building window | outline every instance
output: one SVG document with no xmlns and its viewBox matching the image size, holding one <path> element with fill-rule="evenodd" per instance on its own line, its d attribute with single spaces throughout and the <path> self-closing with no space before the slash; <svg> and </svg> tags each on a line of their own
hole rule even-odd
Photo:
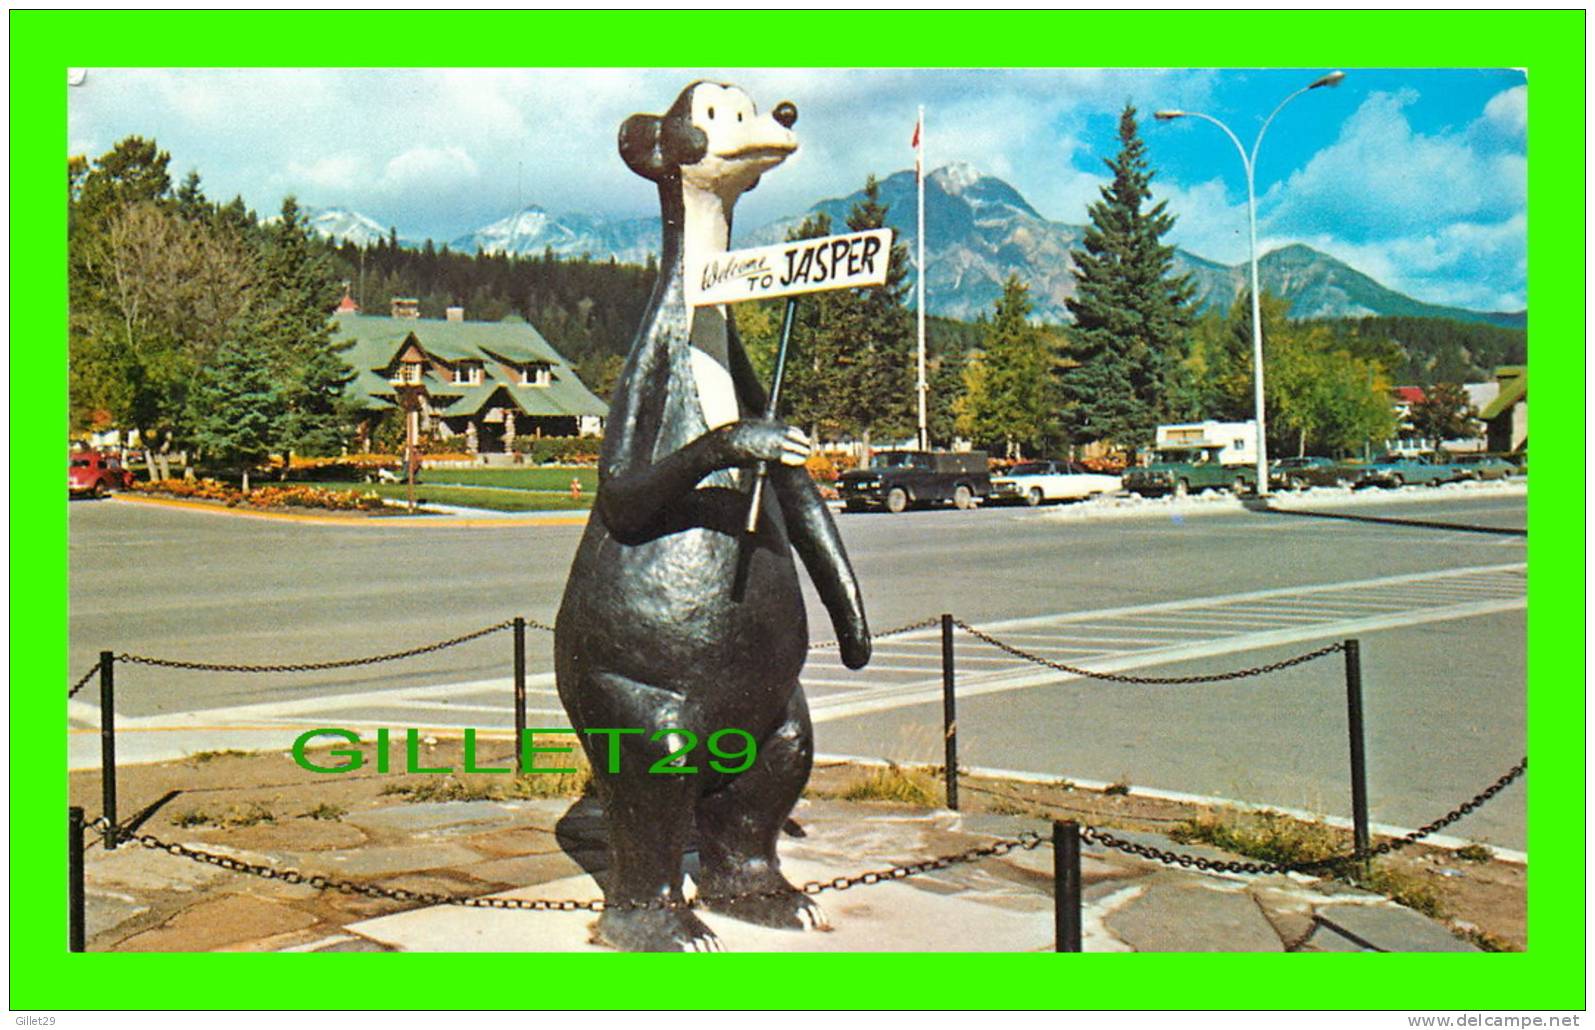
<svg viewBox="0 0 1595 1030">
<path fill-rule="evenodd" d="M 418 362 L 399 362 L 390 377 L 391 382 L 407 385 L 420 385 L 422 381 L 422 365 Z"/>
<path fill-rule="evenodd" d="M 483 369 L 479 362 L 460 362 L 454 366 L 452 374 L 452 382 L 461 385 L 476 385 L 482 383 Z"/>
<path fill-rule="evenodd" d="M 532 364 L 520 367 L 520 384 L 542 387 L 550 387 L 552 381 L 551 366 L 544 364 Z"/>
</svg>

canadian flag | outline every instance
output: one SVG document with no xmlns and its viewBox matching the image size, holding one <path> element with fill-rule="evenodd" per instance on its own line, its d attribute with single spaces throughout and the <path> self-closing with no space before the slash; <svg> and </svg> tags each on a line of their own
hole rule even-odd
<svg viewBox="0 0 1595 1030">
<path fill-rule="evenodd" d="M 922 156 L 921 147 L 921 121 L 916 119 L 916 124 L 912 139 L 911 145 L 915 152 L 915 160 L 916 182 L 921 174 L 921 160 Z"/>
</svg>

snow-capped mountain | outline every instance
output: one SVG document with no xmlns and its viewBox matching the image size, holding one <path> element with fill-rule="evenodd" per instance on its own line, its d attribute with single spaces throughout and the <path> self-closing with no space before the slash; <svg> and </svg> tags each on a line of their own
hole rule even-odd
<svg viewBox="0 0 1595 1030">
<path fill-rule="evenodd" d="M 968 164 L 954 163 L 935 169 L 926 178 L 927 308 L 933 314 L 969 321 L 991 311 L 1010 272 L 1029 284 L 1035 319 L 1057 323 L 1072 321 L 1066 305 L 1076 288 L 1070 251 L 1080 246 L 1086 228 L 1042 217 L 1013 186 Z M 1293 318 L 1356 317 L 1366 315 L 1410 315 L 1523 326 L 1525 313 L 1479 312 L 1428 304 L 1391 290 L 1333 257 L 1299 244 L 1264 254 L 1259 264 L 1265 290 L 1290 299 Z M 450 242 L 455 251 L 537 256 L 551 250 L 555 255 L 642 264 L 657 253 L 662 231 L 658 217 L 618 218 L 580 213 L 552 214 L 540 207 L 530 206 Z M 1228 307 L 1245 287 L 1247 264 L 1225 265 L 1176 249 L 1173 272 L 1192 276 L 1200 305 Z M 863 197 L 862 189 L 847 196 L 820 200 L 806 211 L 735 235 L 734 247 L 778 243 L 807 217 L 821 211 L 830 216 L 834 232 L 845 232 L 847 214 Z M 880 180 L 880 200 L 887 208 L 887 223 L 913 254 L 916 240 L 914 172 L 904 169 Z M 388 235 L 375 221 L 344 209 L 311 209 L 313 225 L 325 235 L 363 242 L 359 232 L 374 233 L 366 242 Z"/>
<path fill-rule="evenodd" d="M 304 207 L 303 211 L 310 227 L 313 231 L 338 243 L 350 242 L 362 247 L 373 245 L 389 237 L 389 229 L 368 216 L 349 209 L 337 207 L 322 208 Z"/>
<path fill-rule="evenodd" d="M 550 250 L 560 257 L 589 256 L 598 259 L 612 258 L 620 262 L 642 264 L 658 249 L 661 232 L 658 217 L 619 219 L 576 213 L 552 215 L 539 206 L 529 206 L 507 217 L 451 241 L 450 248 L 470 254 L 477 251 L 534 257 Z"/>
</svg>

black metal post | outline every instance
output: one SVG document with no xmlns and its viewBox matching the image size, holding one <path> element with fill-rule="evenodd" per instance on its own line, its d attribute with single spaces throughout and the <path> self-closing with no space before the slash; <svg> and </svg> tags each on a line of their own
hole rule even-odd
<svg viewBox="0 0 1595 1030">
<path fill-rule="evenodd" d="M 1055 951 L 1078 953 L 1082 951 L 1081 927 L 1082 923 L 1081 871 L 1080 858 L 1080 827 L 1075 821 L 1055 821 L 1053 825 L 1055 915 Z"/>
<path fill-rule="evenodd" d="M 1344 643 L 1351 777 L 1355 853 L 1361 858 L 1364 874 L 1368 874 L 1370 864 L 1364 738 L 1362 683 L 1359 639 L 1348 639 Z"/>
<path fill-rule="evenodd" d="M 114 654 L 110 651 L 102 651 L 100 655 L 100 727 L 102 758 L 102 812 L 107 824 L 105 836 L 105 850 L 114 850 L 117 844 L 118 830 L 115 745 L 114 694 Z"/>
<path fill-rule="evenodd" d="M 944 757 L 946 773 L 946 795 L 947 807 L 955 812 L 958 808 L 957 722 L 956 714 L 953 629 L 953 616 L 945 612 L 941 617 L 941 627 L 944 703 Z"/>
<path fill-rule="evenodd" d="M 524 773 L 523 758 L 523 738 L 527 724 L 526 711 L 525 622 L 524 617 L 516 616 L 513 623 L 514 647 L 514 735 L 515 767 L 518 773 Z"/>
<path fill-rule="evenodd" d="M 84 824 L 84 808 L 72 805 L 69 809 L 69 952 L 85 952 Z"/>
</svg>

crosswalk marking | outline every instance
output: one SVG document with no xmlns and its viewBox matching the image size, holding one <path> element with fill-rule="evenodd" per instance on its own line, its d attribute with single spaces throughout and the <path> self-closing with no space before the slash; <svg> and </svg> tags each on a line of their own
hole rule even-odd
<svg viewBox="0 0 1595 1030">
<path fill-rule="evenodd" d="M 1526 608 L 1526 565 L 1511 563 L 1035 616 L 984 623 L 979 628 L 1036 655 L 1105 673 Z M 146 717 L 119 716 L 119 725 L 128 729 L 174 729 L 226 725 L 301 726 L 345 719 L 356 725 L 508 728 L 511 723 L 511 681 L 503 677 L 443 685 L 366 690 Z M 816 689 L 810 703 L 816 722 L 859 716 L 938 699 L 941 691 L 941 637 L 937 627 L 876 641 L 877 661 L 860 671 L 846 669 L 834 649 L 811 652 L 803 681 Z M 1072 675 L 1022 661 L 960 633 L 955 639 L 959 697 L 1048 685 L 1072 679 Z M 557 726 L 565 721 L 550 671 L 528 676 L 528 710 L 534 720 Z M 98 725 L 96 707 L 76 699 L 68 702 L 71 724 L 82 729 Z"/>
</svg>

